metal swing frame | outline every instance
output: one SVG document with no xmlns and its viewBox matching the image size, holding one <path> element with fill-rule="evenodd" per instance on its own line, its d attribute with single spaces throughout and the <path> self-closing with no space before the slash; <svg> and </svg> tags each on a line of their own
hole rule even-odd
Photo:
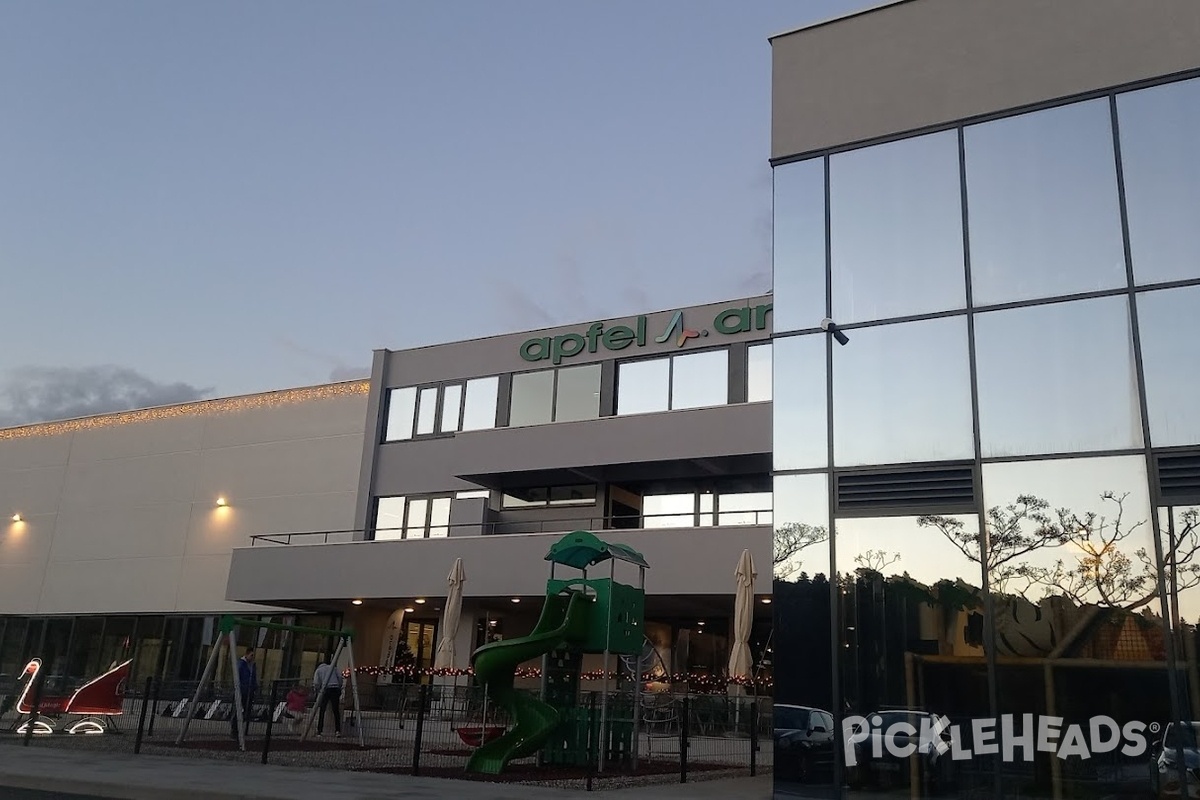
<svg viewBox="0 0 1200 800">
<path fill-rule="evenodd" d="M 245 752 L 245 725 L 243 700 L 241 694 L 240 682 L 237 677 L 237 655 L 236 628 L 241 627 L 317 635 L 337 638 L 338 642 L 330 663 L 336 669 L 343 651 L 348 655 L 353 708 L 360 747 L 366 747 L 352 643 L 354 636 L 352 629 L 334 630 L 267 622 L 228 616 L 221 617 L 218 636 L 214 643 L 204 671 L 188 710 L 183 726 L 176 740 L 176 745 L 182 744 L 196 713 L 196 709 L 205 690 L 212 682 L 222 649 L 227 645 L 233 680 L 234 703 L 239 749 Z M 311 709 L 307 712 L 304 730 L 301 736 L 301 742 L 306 741 L 320 703 L 320 698 L 316 698 Z"/>
</svg>

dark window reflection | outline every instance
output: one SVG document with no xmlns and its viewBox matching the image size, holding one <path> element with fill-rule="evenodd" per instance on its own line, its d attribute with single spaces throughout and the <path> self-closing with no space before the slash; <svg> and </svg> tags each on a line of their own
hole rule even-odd
<svg viewBox="0 0 1200 800">
<path fill-rule="evenodd" d="M 828 482 L 824 474 L 777 476 L 774 488 L 775 564 L 774 601 L 775 633 L 769 655 L 775 668 L 774 772 L 777 785 L 805 796 L 829 796 L 832 791 L 835 734 L 833 722 L 834 703 L 832 695 L 832 650 L 830 636 L 831 588 L 829 578 Z"/>
<path fill-rule="evenodd" d="M 1200 195 L 1200 78 L 1118 95 L 1117 101 L 1127 214 L 1135 279 L 1141 284 L 1200 277 Z"/>
<path fill-rule="evenodd" d="M 1127 284 L 1122 237 L 1109 100 L 1099 99 L 965 127 L 964 131 L 973 300 L 976 306 L 1120 287 Z"/>
</svg>

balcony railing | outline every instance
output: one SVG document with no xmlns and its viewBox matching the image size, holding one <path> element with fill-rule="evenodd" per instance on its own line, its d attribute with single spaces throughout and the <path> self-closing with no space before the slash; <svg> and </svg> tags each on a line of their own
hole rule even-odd
<svg viewBox="0 0 1200 800">
<path fill-rule="evenodd" d="M 674 528 L 736 527 L 770 525 L 772 520 L 772 511 L 768 509 L 697 514 L 662 514 L 585 518 L 576 517 L 517 521 L 486 521 L 407 529 L 401 528 L 352 529 L 324 531 L 284 532 L 251 536 L 251 546 L 343 543 L 373 539 L 382 540 L 423 539 L 486 535 L 518 535 L 564 533 L 575 530 L 646 530 Z M 471 530 L 465 535 L 462 530 Z"/>
</svg>

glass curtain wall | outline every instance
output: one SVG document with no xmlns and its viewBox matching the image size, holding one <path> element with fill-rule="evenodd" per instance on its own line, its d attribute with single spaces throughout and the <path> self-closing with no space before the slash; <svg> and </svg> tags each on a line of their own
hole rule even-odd
<svg viewBox="0 0 1200 800">
<path fill-rule="evenodd" d="M 827 797 L 885 792 L 908 796 L 1067 798 L 1198 795 L 1200 696 L 1200 324 L 1200 77 L 1001 117 L 775 167 L 774 454 L 776 783 L 781 795 Z M 826 316 L 840 327 L 845 343 L 821 330 Z"/>
</svg>

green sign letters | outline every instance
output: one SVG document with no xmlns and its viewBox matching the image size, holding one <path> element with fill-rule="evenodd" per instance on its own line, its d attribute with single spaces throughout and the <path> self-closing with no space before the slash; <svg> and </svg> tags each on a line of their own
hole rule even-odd
<svg viewBox="0 0 1200 800">
<path fill-rule="evenodd" d="M 647 317 L 641 314 L 632 325 L 615 325 L 606 329 L 603 322 L 594 322 L 582 333 L 574 332 L 552 336 L 530 338 L 520 346 L 520 356 L 530 362 L 549 360 L 556 365 L 583 352 L 596 353 L 601 346 L 610 351 L 618 351 L 633 346 L 641 347 L 647 344 Z M 772 309 L 772 304 L 724 309 L 716 315 L 711 324 L 711 329 L 719 334 L 728 335 L 766 329 L 768 315 Z M 683 311 L 676 311 L 661 334 L 652 340 L 659 345 L 673 340 L 676 347 L 683 347 L 690 339 L 710 336 L 709 328 L 691 329 L 685 325 Z"/>
</svg>

